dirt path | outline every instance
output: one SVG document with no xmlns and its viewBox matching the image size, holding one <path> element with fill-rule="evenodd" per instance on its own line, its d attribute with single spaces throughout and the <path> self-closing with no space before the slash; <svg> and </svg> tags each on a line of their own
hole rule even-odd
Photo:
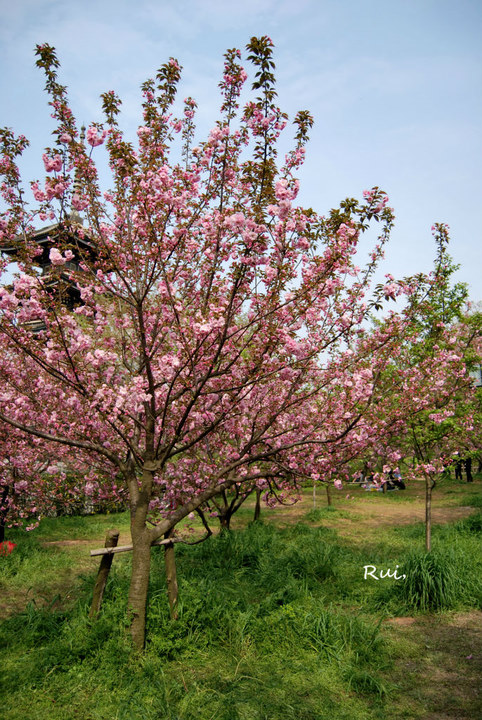
<svg viewBox="0 0 482 720">
<path fill-rule="evenodd" d="M 388 507 L 382 504 L 375 508 L 373 504 L 367 505 L 357 503 L 350 506 L 344 505 L 343 510 L 353 516 L 349 518 L 327 519 L 326 525 L 333 527 L 341 523 L 339 530 L 343 536 L 343 524 L 350 523 L 365 526 L 386 526 L 414 524 L 425 521 L 425 507 L 423 503 L 413 502 L 410 506 L 392 505 Z M 473 508 L 466 506 L 457 507 L 432 507 L 432 523 L 441 524 L 458 521 L 468 516 L 474 512 Z"/>
<path fill-rule="evenodd" d="M 392 502 L 381 494 L 363 494 L 360 488 L 351 489 L 348 485 L 349 491 L 341 497 L 341 493 L 333 498 L 333 509 L 339 511 L 331 516 L 327 514 L 323 516 L 322 523 L 325 527 L 336 528 L 341 536 L 348 536 L 352 534 L 353 529 L 371 529 L 382 526 L 406 525 L 424 522 L 425 518 L 425 504 L 423 498 L 411 498 L 409 503 Z M 474 507 L 467 506 L 456 506 L 438 505 L 435 499 L 432 509 L 432 524 L 441 524 L 459 521 L 477 511 Z M 302 500 L 291 507 L 282 507 L 274 508 L 271 512 L 278 516 L 281 523 L 289 524 L 303 521 L 307 513 L 313 509 L 313 499 L 305 496 Z M 327 506 L 326 498 L 322 495 L 316 499 L 316 509 L 324 510 Z"/>
</svg>

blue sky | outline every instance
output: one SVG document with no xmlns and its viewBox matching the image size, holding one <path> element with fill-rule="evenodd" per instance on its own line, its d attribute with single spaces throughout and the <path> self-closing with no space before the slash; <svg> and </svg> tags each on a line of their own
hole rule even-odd
<svg viewBox="0 0 482 720">
<path fill-rule="evenodd" d="M 43 90 L 43 76 L 35 67 L 34 46 L 45 41 L 56 47 L 62 67 L 60 81 L 67 85 L 75 114 L 82 124 L 101 120 L 99 93 L 113 88 L 123 98 L 123 125 L 132 136 L 140 119 L 140 84 L 172 55 L 184 68 L 179 97 L 193 96 L 199 103 L 198 122 L 200 140 L 215 122 L 219 105 L 218 84 L 221 76 L 224 50 L 234 47 L 243 49 L 252 35 L 268 35 L 274 40 L 279 105 L 293 117 L 298 109 L 309 109 L 316 119 L 301 176 L 300 202 L 324 214 L 347 196 L 361 197 L 362 191 L 377 184 L 387 192 L 397 220 L 382 271 L 400 276 L 431 269 L 435 251 L 430 226 L 438 220 L 451 226 L 451 254 L 461 266 L 457 279 L 468 283 L 472 300 L 482 301 L 482 0 L 291 0 L 244 0 L 236 4 L 219 0 L 114 0 L 0 0 L 0 123 L 24 133 L 33 143 L 22 165 L 28 180 L 42 175 L 41 150 L 49 141 L 53 127 Z"/>
</svg>

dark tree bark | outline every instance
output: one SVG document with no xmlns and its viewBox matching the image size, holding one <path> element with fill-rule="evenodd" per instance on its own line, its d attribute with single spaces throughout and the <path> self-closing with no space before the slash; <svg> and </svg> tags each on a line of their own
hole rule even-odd
<svg viewBox="0 0 482 720">
<path fill-rule="evenodd" d="M 219 511 L 218 515 L 221 528 L 221 531 L 230 531 L 230 526 L 232 515 L 229 508 L 225 508 L 227 509 Z"/>
</svg>

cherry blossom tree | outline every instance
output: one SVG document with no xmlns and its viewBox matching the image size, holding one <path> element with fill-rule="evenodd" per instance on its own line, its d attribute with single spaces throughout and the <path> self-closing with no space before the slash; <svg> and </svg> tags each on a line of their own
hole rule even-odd
<svg viewBox="0 0 482 720">
<path fill-rule="evenodd" d="M 470 452 L 476 442 L 474 423 L 477 410 L 477 394 L 470 371 L 474 363 L 480 363 L 482 344 L 482 328 L 479 316 L 464 317 L 468 289 L 461 284 L 451 284 L 451 277 L 457 268 L 448 253 L 449 235 L 446 225 L 438 224 L 433 228 L 437 249 L 434 271 L 426 281 L 426 292 L 411 298 L 413 328 L 400 345 L 380 380 L 381 402 L 372 404 L 370 413 L 364 420 L 371 425 L 373 442 L 371 454 L 375 468 L 382 461 L 379 475 L 382 483 L 386 482 L 388 470 L 392 469 L 403 459 L 410 462 L 405 472 L 412 477 L 424 476 L 426 485 L 426 550 L 431 550 L 431 514 L 432 492 L 436 484 L 436 478 L 443 473 L 451 457 L 458 451 Z"/>
<path fill-rule="evenodd" d="M 397 402 L 396 414 L 402 413 L 405 406 L 406 420 L 402 434 L 400 424 L 394 424 L 387 445 L 392 447 L 396 446 L 401 455 L 412 463 L 410 475 L 424 477 L 426 486 L 425 501 L 426 551 L 431 550 L 431 516 L 432 492 L 436 485 L 437 478 L 443 474 L 451 457 L 462 448 L 470 448 L 473 443 L 474 420 L 473 405 L 475 397 L 475 388 L 468 372 L 464 354 L 471 340 L 466 328 L 459 327 L 439 338 L 444 347 L 436 346 L 437 359 L 435 364 L 430 356 L 417 364 L 417 372 L 410 375 L 418 382 L 417 389 L 408 386 L 407 392 L 412 392 L 412 400 L 408 401 L 406 395 L 396 393 L 392 398 L 387 394 L 387 406 Z M 424 385 L 426 390 L 423 394 L 419 391 Z M 426 400 L 420 398 L 424 395 Z"/>
<path fill-rule="evenodd" d="M 43 444 L 51 458 L 81 472 L 89 462 L 92 482 L 101 488 L 119 483 L 129 499 L 133 551 L 128 610 L 134 647 L 143 648 L 151 544 L 171 535 L 177 523 L 231 487 L 277 487 L 283 493 L 307 478 L 317 478 L 332 473 L 344 452 L 361 453 L 369 437 L 366 418 L 394 356 L 411 326 L 410 303 L 371 333 L 366 329 L 369 313 L 386 298 L 417 297 L 419 280 L 396 283 L 391 277 L 371 296 L 372 278 L 394 219 L 385 194 L 377 188 L 366 192 L 361 202 L 349 198 L 325 217 L 296 205 L 299 172 L 312 119 L 304 110 L 294 118 L 294 146 L 280 162 L 277 154 L 278 140 L 288 121 L 276 103 L 272 41 L 253 37 L 246 49 L 254 69 L 253 98 L 239 109 L 239 97 L 247 76 L 236 49 L 226 52 L 220 118 L 204 142 L 195 144 L 195 102 L 187 97 L 180 119 L 173 114 L 181 67 L 172 57 L 143 88 L 143 120 L 133 144 L 119 128 L 120 101 L 112 91 L 103 95 L 104 122 L 88 127 L 85 147 L 58 74 L 58 60 L 51 46 L 37 46 L 38 66 L 44 70 L 55 124 L 55 145 L 44 153 L 45 178 L 31 183 L 34 204 L 27 205 L 17 161 L 28 144 L 8 129 L 1 134 L 4 209 L 0 221 L 0 244 L 14 248 L 20 271 L 11 284 L 0 289 L 0 420 L 20 437 Z M 37 222 L 52 222 L 49 274 L 38 273 Z M 360 270 L 356 257 L 360 236 L 376 224 L 379 235 L 367 264 Z M 94 157 L 105 148 L 113 180 L 109 191 L 101 192 Z"/>
</svg>

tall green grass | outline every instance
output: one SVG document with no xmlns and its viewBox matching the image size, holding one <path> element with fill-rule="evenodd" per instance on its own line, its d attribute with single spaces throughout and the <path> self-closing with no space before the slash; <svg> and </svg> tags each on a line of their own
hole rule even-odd
<svg viewBox="0 0 482 720">
<path fill-rule="evenodd" d="M 171 622 L 165 590 L 162 548 L 153 550 L 146 653 L 138 663 L 130 654 L 124 631 L 124 610 L 129 571 L 129 562 L 115 562 L 107 588 L 102 613 L 97 623 L 89 624 L 88 609 L 93 577 L 87 578 L 79 589 L 77 605 L 69 611 L 35 607 L 33 603 L 0 626 L 0 645 L 9 648 L 0 678 L 8 720 L 19 718 L 26 701 L 36 718 L 166 718 L 234 720 L 244 718 L 369 718 L 363 694 L 382 702 L 386 688 L 374 670 L 386 655 L 377 622 L 337 608 L 330 599 L 337 582 L 341 553 L 332 531 L 300 525 L 283 531 L 258 522 L 245 531 L 222 534 L 199 546 L 178 548 L 177 555 L 180 592 L 179 621 Z"/>
<path fill-rule="evenodd" d="M 441 552 L 435 550 L 429 553 L 419 552 L 411 553 L 400 569 L 399 574 L 406 575 L 405 579 L 392 586 L 392 595 L 402 603 L 407 610 L 436 611 L 454 608 L 459 598 L 460 579 L 454 556 L 448 552 Z"/>
<path fill-rule="evenodd" d="M 421 549 L 412 549 L 401 563 L 397 574 L 406 576 L 405 580 L 400 580 L 381 590 L 376 597 L 375 604 L 378 609 L 384 607 L 389 611 L 399 614 L 409 614 L 415 612 L 435 612 L 473 607 L 477 609 L 482 609 L 482 513 L 478 513 L 452 525 L 436 526 L 433 534 L 434 548 L 429 554 Z M 422 538 L 424 529 L 422 525 L 402 529 L 406 536 Z"/>
<path fill-rule="evenodd" d="M 461 502 L 462 505 L 468 505 L 475 508 L 482 508 L 482 494 L 467 494 L 462 497 Z"/>
</svg>

